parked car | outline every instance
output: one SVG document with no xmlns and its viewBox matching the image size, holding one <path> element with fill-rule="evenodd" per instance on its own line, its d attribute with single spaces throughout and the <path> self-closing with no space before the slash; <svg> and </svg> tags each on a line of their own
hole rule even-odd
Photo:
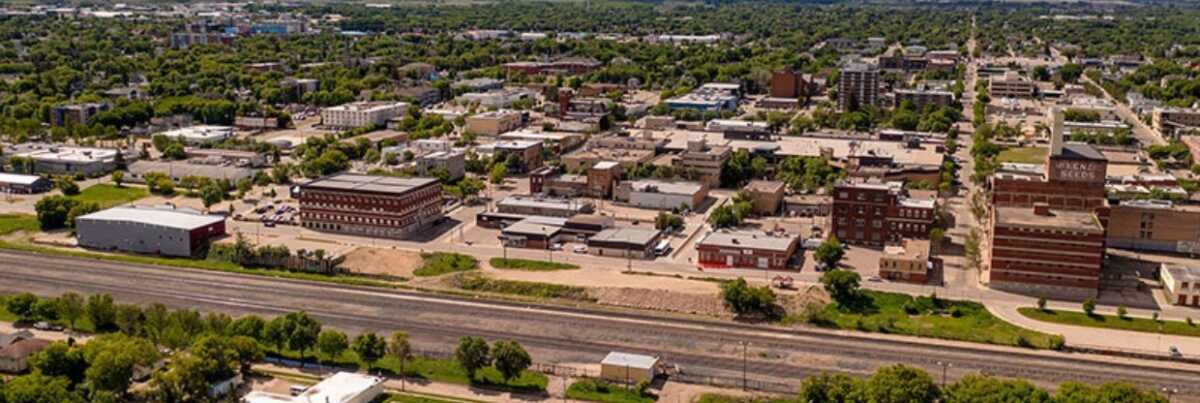
<svg viewBox="0 0 1200 403">
<path fill-rule="evenodd" d="M 573 249 L 574 253 L 587 253 L 588 249 L 589 248 L 585 245 L 576 245 Z"/>
<path fill-rule="evenodd" d="M 44 321 L 34 323 L 33 327 L 38 330 L 49 331 L 59 331 L 64 330 L 62 326 L 50 322 Z"/>
<path fill-rule="evenodd" d="M 1183 356 L 1179 349 L 1175 346 L 1170 346 L 1168 350 L 1171 357 L 1174 358 L 1182 358 Z"/>
<path fill-rule="evenodd" d="M 552 250 L 557 251 L 561 251 L 563 247 L 563 244 L 561 243 L 556 243 L 551 245 L 550 245 L 549 249 Z"/>
</svg>

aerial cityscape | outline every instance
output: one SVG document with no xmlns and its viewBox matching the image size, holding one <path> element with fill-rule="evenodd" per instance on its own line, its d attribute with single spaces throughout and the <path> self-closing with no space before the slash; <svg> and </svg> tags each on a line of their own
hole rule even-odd
<svg viewBox="0 0 1200 403">
<path fill-rule="evenodd" d="M 1200 402 L 1200 88 L 1200 3 L 1184 0 L 1030 1 L 922 0 L 540 1 L 256 0 L 216 2 L 169 0 L 16 0 L 0 6 L 0 403 L 127 402 L 363 403 L 572 402 L 641 403 Z"/>
</svg>

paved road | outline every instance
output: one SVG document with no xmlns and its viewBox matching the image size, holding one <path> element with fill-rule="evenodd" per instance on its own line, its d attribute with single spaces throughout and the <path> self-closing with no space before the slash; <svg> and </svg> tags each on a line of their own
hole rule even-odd
<svg viewBox="0 0 1200 403">
<path fill-rule="evenodd" d="M 392 290 L 381 290 L 251 276 L 0 252 L 0 292 L 30 291 L 42 295 L 55 295 L 68 290 L 84 293 L 110 293 L 121 302 L 145 304 L 159 302 L 169 306 L 243 314 L 273 314 L 302 309 L 331 326 L 353 332 L 406 330 L 413 335 L 417 344 L 446 346 L 461 335 L 481 335 L 491 339 L 515 339 L 530 347 L 538 359 L 565 362 L 596 362 L 610 350 L 659 354 L 693 374 L 739 376 L 742 369 L 740 341 L 749 342 L 746 370 L 752 379 L 797 384 L 800 378 L 823 370 L 865 374 L 884 364 L 907 363 L 940 373 L 939 362 L 949 364 L 949 379 L 977 372 L 1030 379 L 1046 385 L 1069 380 L 1093 382 L 1124 380 L 1155 388 L 1166 386 L 1178 389 L 1182 395 L 1200 397 L 1200 366 L 1039 351 L 856 333 L 754 326 L 639 313 L 591 311 L 560 307 L 546 307 Z"/>
</svg>

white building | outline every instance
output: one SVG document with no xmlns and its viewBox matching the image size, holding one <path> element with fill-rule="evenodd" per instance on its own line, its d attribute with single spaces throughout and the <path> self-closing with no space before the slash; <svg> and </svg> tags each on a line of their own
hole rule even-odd
<svg viewBox="0 0 1200 403">
<path fill-rule="evenodd" d="M 655 357 L 630 353 L 610 352 L 601 363 L 601 378 L 611 382 L 632 385 L 642 381 L 652 381 L 659 373 L 659 359 Z"/>
<path fill-rule="evenodd" d="M 8 163 L 12 157 L 30 158 L 34 163 L 34 172 L 38 174 L 47 173 L 56 174 L 77 173 L 91 176 L 105 174 L 115 169 L 117 160 L 120 152 L 116 149 L 64 146 L 41 143 L 23 143 L 5 147 L 1 156 Z"/>
<path fill-rule="evenodd" d="M 708 189 L 703 184 L 696 182 L 676 182 L 652 180 L 643 180 L 639 181 L 630 181 L 621 183 L 616 192 L 616 198 L 637 207 L 652 209 L 669 210 L 681 206 L 686 206 L 691 209 L 695 209 L 707 197 Z"/>
<path fill-rule="evenodd" d="M 215 144 L 230 138 L 234 136 L 234 128 L 227 126 L 217 126 L 199 125 L 167 131 L 159 134 L 172 138 L 179 139 L 190 145 Z"/>
<path fill-rule="evenodd" d="M 245 403 L 365 403 L 373 401 L 384 392 L 383 378 L 346 372 L 339 372 L 306 389 L 296 396 L 289 396 L 257 391 L 252 392 L 242 397 L 241 401 Z"/>
<path fill-rule="evenodd" d="M 1185 305 L 1200 306 L 1200 267 L 1189 267 L 1176 264 L 1167 263 L 1163 263 L 1161 267 L 1161 278 L 1164 291 L 1167 300 L 1176 305 Z"/>
<path fill-rule="evenodd" d="M 389 119 L 402 115 L 407 111 L 409 104 L 402 102 L 356 102 L 327 108 L 321 110 L 322 125 L 334 128 L 354 128 L 372 126 L 384 126 Z"/>
</svg>

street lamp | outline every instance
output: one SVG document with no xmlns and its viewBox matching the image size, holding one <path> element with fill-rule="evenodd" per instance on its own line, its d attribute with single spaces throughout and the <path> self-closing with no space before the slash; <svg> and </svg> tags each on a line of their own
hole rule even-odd
<svg viewBox="0 0 1200 403">
<path fill-rule="evenodd" d="M 937 365 L 941 366 L 942 372 L 941 387 L 945 388 L 948 367 L 952 367 L 952 363 L 948 362 L 938 361 Z"/>
</svg>

